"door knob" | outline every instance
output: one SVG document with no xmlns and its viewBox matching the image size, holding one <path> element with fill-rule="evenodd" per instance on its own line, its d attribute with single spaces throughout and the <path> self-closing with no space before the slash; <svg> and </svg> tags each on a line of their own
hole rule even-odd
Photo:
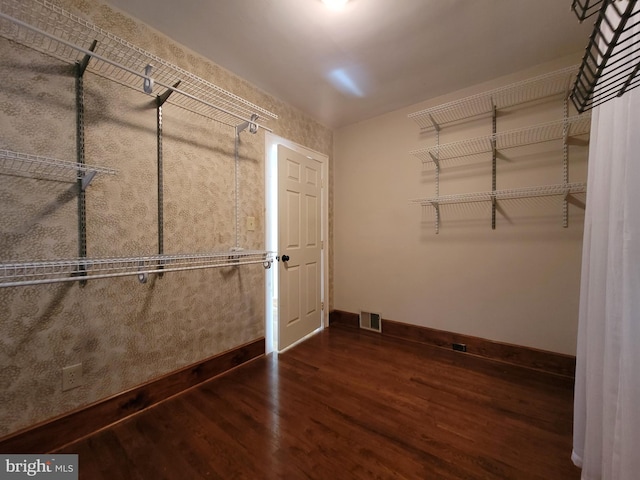
<svg viewBox="0 0 640 480">
<path fill-rule="evenodd" d="M 282 257 L 282 261 L 285 262 L 289 261 L 290 257 L 287 255 L 283 255 Z"/>
</svg>

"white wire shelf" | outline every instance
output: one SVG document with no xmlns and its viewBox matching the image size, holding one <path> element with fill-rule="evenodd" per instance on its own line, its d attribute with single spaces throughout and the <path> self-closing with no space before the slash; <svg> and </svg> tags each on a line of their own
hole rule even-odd
<svg viewBox="0 0 640 480">
<path fill-rule="evenodd" d="M 425 164 L 438 162 L 444 160 L 493 152 L 494 143 L 496 150 L 500 150 L 546 142 L 561 139 L 565 137 L 573 137 L 589 133 L 591 115 L 588 113 L 569 117 L 565 120 L 560 120 L 537 125 L 464 140 L 411 151 L 410 154 L 419 159 Z"/>
<path fill-rule="evenodd" d="M 117 174 L 117 170 L 109 168 L 93 166 L 60 160 L 52 158 L 0 149 L 0 171 L 13 173 L 22 176 L 36 177 L 69 181 L 91 177 L 96 174 L 102 174 L 113 175 Z"/>
<path fill-rule="evenodd" d="M 494 107 L 499 108 L 505 108 L 561 94 L 568 94 L 578 69 L 576 65 L 506 86 L 409 114 L 408 118 L 414 120 L 422 130 L 438 129 L 443 125 L 461 120 L 491 113 Z"/>
<path fill-rule="evenodd" d="M 130 43 L 80 18 L 45 0 L 0 0 L 0 35 L 63 61 L 71 63 L 82 62 L 86 55 L 91 57 L 86 70 L 143 92 L 143 84 L 147 84 L 146 93 L 161 96 L 169 91 L 176 93 L 167 102 L 228 125 L 235 126 L 248 122 L 269 130 L 265 123 L 279 117 L 275 114 L 217 86 Z M 97 41 L 95 52 L 91 50 L 93 41 Z M 148 65 L 152 65 L 150 71 L 146 70 Z"/>
<path fill-rule="evenodd" d="M 491 202 L 495 200 L 503 200 L 523 198 L 528 198 L 552 196 L 566 196 L 566 195 L 586 192 L 586 183 L 569 183 L 562 184 L 538 186 L 483 192 L 477 192 L 439 196 L 412 200 L 409 203 L 425 206 L 435 207 L 439 205 L 464 203 Z"/>
<path fill-rule="evenodd" d="M 146 281 L 146 275 L 153 273 L 161 273 L 223 267 L 233 267 L 241 265 L 262 264 L 265 268 L 269 268 L 274 259 L 273 252 L 248 250 L 233 250 L 231 251 L 205 254 L 161 255 L 134 257 L 98 258 L 82 258 L 59 260 L 0 264 L 0 287 L 10 287 L 45 284 L 129 276 L 138 276 L 140 281 Z"/>
</svg>

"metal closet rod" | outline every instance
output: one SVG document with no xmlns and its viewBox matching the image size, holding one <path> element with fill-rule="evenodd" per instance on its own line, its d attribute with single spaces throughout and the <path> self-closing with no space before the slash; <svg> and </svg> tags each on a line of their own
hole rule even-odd
<svg viewBox="0 0 640 480">
<path fill-rule="evenodd" d="M 152 77 L 129 68 L 117 62 L 111 60 L 88 49 L 81 47 L 38 28 L 4 13 L 0 12 L 0 17 L 46 37 L 84 54 L 95 58 L 131 74 L 139 77 L 144 80 L 148 81 L 179 94 L 224 113 L 244 122 L 255 125 L 268 131 L 273 132 L 270 128 L 245 118 L 235 113 L 229 111 L 219 106 L 210 103 L 180 89 L 168 84 L 153 79 Z"/>
</svg>

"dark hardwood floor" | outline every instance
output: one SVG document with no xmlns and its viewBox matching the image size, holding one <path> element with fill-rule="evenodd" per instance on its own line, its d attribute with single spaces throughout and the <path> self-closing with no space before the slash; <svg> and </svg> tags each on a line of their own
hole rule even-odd
<svg viewBox="0 0 640 480">
<path fill-rule="evenodd" d="M 388 338 L 346 327 L 334 326 L 281 355 L 260 358 L 65 448 L 60 453 L 79 453 L 80 479 L 307 479 L 518 479 L 562 480 L 579 478 L 579 471 L 570 461 L 572 425 L 572 380 L 429 346 Z"/>
</svg>

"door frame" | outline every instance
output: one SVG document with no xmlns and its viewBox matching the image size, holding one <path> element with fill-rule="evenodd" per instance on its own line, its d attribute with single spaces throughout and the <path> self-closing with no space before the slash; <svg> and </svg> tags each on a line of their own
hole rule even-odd
<svg viewBox="0 0 640 480">
<path fill-rule="evenodd" d="M 321 163 L 322 180 L 321 197 L 321 237 L 323 244 L 321 252 L 321 301 L 324 306 L 321 312 L 321 329 L 328 326 L 329 316 L 328 310 L 329 300 L 329 244 L 328 240 L 329 224 L 329 210 L 328 173 L 329 159 L 328 155 L 320 153 L 269 132 L 265 132 L 265 246 L 267 251 L 278 252 L 278 162 L 277 145 L 282 145 L 296 152 L 300 153 Z M 276 323 L 278 319 L 278 268 L 274 265 L 265 271 L 265 336 L 266 354 L 277 351 L 277 339 L 278 329 Z"/>
</svg>

